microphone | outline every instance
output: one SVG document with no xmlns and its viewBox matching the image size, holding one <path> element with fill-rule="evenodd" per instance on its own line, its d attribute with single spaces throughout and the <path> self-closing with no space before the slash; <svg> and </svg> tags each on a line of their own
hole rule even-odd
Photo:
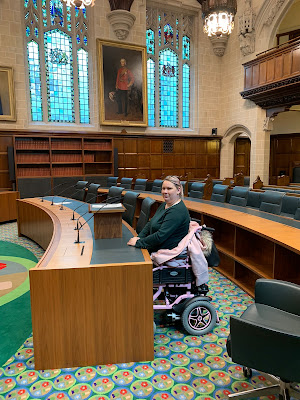
<svg viewBox="0 0 300 400">
<path fill-rule="evenodd" d="M 112 203 L 114 202 L 110 203 L 105 202 L 102 206 L 103 207 L 99 207 L 99 209 L 88 219 L 77 229 L 77 238 L 75 242 L 73 243 L 84 243 L 84 241 L 81 242 L 79 238 L 79 231 L 82 229 L 84 225 L 90 221 L 94 216 L 96 214 L 102 210 L 105 206 L 105 205 L 110 204 L 114 204 Z M 115 197 L 116 202 L 120 200 L 119 195 L 117 198 Z M 78 218 L 80 218 L 86 213 L 83 214 L 83 215 Z M 78 224 L 78 219 L 77 222 Z M 111 199 L 113 199 L 112 197 Z"/>
<path fill-rule="evenodd" d="M 53 195 L 51 205 L 55 204 L 53 202 L 55 196 L 59 196 L 61 194 L 65 192 L 71 188 L 75 187 L 76 185 L 77 184 L 69 186 L 57 194 L 55 195 Z"/>
<path fill-rule="evenodd" d="M 88 202 L 86 202 L 81 204 L 73 210 L 73 215 L 71 219 L 71 220 L 75 220 L 75 217 L 74 212 L 78 209 L 84 205 L 88 203 Z M 106 194 L 97 194 L 91 198 L 89 202 L 95 198 L 98 196 L 102 196 Z"/>
<path fill-rule="evenodd" d="M 78 188 L 74 191 L 76 192 L 71 193 L 70 197 L 71 197 L 79 191 L 85 188 L 79 188 L 78 190 Z M 63 204 L 66 200 L 70 199 L 68 197 L 64 199 L 61 204 L 60 209 L 61 210 L 63 210 Z M 80 207 L 82 205 L 81 203 Z M 84 202 L 83 204 L 85 204 Z"/>
<path fill-rule="evenodd" d="M 41 202 L 44 202 L 44 197 L 51 192 L 60 186 L 66 183 L 64 182 L 62 183 L 61 183 L 57 185 L 56 186 L 45 193 L 44 194 L 41 198 Z"/>
</svg>

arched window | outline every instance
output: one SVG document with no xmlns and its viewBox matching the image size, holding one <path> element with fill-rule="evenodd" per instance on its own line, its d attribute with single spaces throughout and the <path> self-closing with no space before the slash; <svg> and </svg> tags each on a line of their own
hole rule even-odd
<svg viewBox="0 0 300 400">
<path fill-rule="evenodd" d="M 29 83 L 31 114 L 32 121 L 74 123 L 81 123 L 88 124 L 90 120 L 89 89 L 89 82 L 88 69 L 89 61 L 88 46 L 89 42 L 88 31 L 88 23 L 86 10 L 68 6 L 61 0 L 24 0 L 24 12 Z"/>
<path fill-rule="evenodd" d="M 147 57 L 148 102 L 148 126 L 154 127 L 190 128 L 191 67 L 191 41 L 193 30 L 193 17 L 190 15 L 152 7 L 147 7 L 147 28 L 146 35 Z"/>
</svg>

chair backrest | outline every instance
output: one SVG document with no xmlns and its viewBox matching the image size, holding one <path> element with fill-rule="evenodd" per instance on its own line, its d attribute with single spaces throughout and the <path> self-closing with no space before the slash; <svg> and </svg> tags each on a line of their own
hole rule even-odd
<svg viewBox="0 0 300 400">
<path fill-rule="evenodd" d="M 199 182 L 193 182 L 190 188 L 189 196 L 193 198 L 203 199 L 204 191 L 205 183 Z"/>
<path fill-rule="evenodd" d="M 244 179 L 244 186 L 245 186 L 249 187 L 250 183 L 250 176 L 245 176 Z"/>
<path fill-rule="evenodd" d="M 129 178 L 123 177 L 122 179 L 121 177 L 121 181 L 120 185 L 125 189 L 131 189 L 132 185 L 133 178 Z"/>
<path fill-rule="evenodd" d="M 245 187 L 239 186 L 237 186 L 232 189 L 230 200 L 229 203 L 230 204 L 241 206 L 246 206 L 248 197 L 249 189 Z"/>
<path fill-rule="evenodd" d="M 292 182 L 295 183 L 300 183 L 300 167 L 294 167 L 293 170 L 293 178 Z"/>
<path fill-rule="evenodd" d="M 298 207 L 296 210 L 294 215 L 294 219 L 299 220 L 300 220 L 300 201 Z"/>
<path fill-rule="evenodd" d="M 300 198 L 292 196 L 287 195 L 283 197 L 282 202 L 282 206 L 280 215 L 287 216 L 293 218 L 295 214 L 298 207 L 300 207 Z"/>
<path fill-rule="evenodd" d="M 226 194 L 228 189 L 228 185 L 215 184 L 213 187 L 213 193 L 212 191 L 211 201 L 214 201 L 224 203 L 226 198 Z"/>
<path fill-rule="evenodd" d="M 257 192 L 249 190 L 247 202 L 246 206 L 248 207 L 255 208 L 260 208 L 261 200 L 261 196 L 262 192 Z"/>
<path fill-rule="evenodd" d="M 109 189 L 107 197 L 107 202 L 110 203 L 115 203 L 119 201 L 117 200 L 121 201 L 122 197 L 122 192 L 124 189 L 123 187 L 113 186 L 112 185 Z"/>
<path fill-rule="evenodd" d="M 278 192 L 269 190 L 265 192 L 263 192 L 261 196 L 262 200 L 259 210 L 262 211 L 278 215 L 280 214 L 282 206 L 282 200 L 284 195 L 285 197 L 285 193 L 277 191 Z"/>
<path fill-rule="evenodd" d="M 76 192 L 73 194 L 72 198 L 76 200 L 83 201 L 85 196 L 85 188 L 87 187 L 88 183 L 88 181 L 79 181 L 75 184 L 75 188 Z"/>
<path fill-rule="evenodd" d="M 142 230 L 149 220 L 152 205 L 155 203 L 155 200 L 150 198 L 151 197 L 146 197 L 143 201 L 141 207 L 140 215 L 138 220 L 136 228 L 136 232 L 139 234 Z"/>
<path fill-rule="evenodd" d="M 164 180 L 156 179 L 153 182 L 152 188 L 152 192 L 159 192 L 160 194 L 161 190 L 161 189 L 163 181 Z"/>
<path fill-rule="evenodd" d="M 127 192 L 126 192 L 123 198 L 123 205 L 126 209 L 126 210 L 122 215 L 123 220 L 127 222 L 131 227 L 132 225 L 136 208 L 137 198 L 139 195 L 139 193 L 129 191 Z"/>
<path fill-rule="evenodd" d="M 137 178 L 135 182 L 134 189 L 135 190 L 145 191 L 146 189 L 146 184 L 148 179 Z"/>
<path fill-rule="evenodd" d="M 107 180 L 107 187 L 116 186 L 117 184 L 118 177 L 108 177 Z"/>
<path fill-rule="evenodd" d="M 91 183 L 88 188 L 85 201 L 88 203 L 92 202 L 95 203 L 97 202 L 98 192 L 98 190 L 101 185 L 99 184 Z"/>
</svg>

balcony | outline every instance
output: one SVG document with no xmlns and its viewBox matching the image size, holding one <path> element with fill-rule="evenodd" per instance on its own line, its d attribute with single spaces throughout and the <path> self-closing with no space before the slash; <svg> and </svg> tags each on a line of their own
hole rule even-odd
<svg viewBox="0 0 300 400">
<path fill-rule="evenodd" d="M 245 99 L 249 99 L 259 106 L 265 109 L 284 107 L 287 109 L 293 105 L 300 104 L 300 38 L 296 38 L 282 45 L 271 49 L 263 53 L 257 55 L 256 59 L 250 61 L 244 64 L 244 90 L 240 94 Z"/>
</svg>

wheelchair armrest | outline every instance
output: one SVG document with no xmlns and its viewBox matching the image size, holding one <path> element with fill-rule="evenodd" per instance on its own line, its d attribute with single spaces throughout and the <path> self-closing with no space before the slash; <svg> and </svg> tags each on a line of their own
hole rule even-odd
<svg viewBox="0 0 300 400">
<path fill-rule="evenodd" d="M 257 279 L 255 287 L 255 303 L 263 304 L 288 312 L 296 315 L 300 315 L 300 286 L 289 282 L 272 279 Z"/>
</svg>

